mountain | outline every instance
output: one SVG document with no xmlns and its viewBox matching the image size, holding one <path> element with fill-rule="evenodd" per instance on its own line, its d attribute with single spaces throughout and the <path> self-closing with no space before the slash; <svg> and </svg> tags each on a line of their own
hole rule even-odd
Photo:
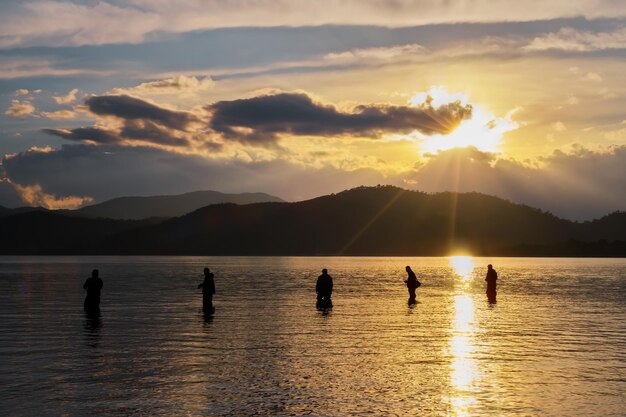
<svg viewBox="0 0 626 417">
<path fill-rule="evenodd" d="M 32 210 L 0 218 L 0 253 L 17 255 L 26 254 L 45 254 L 49 255 L 62 254 L 77 254 L 98 253 L 93 250 L 105 237 L 122 232 L 129 229 L 142 227 L 155 224 L 156 220 L 146 220 L 138 221 L 103 219 L 91 219 L 69 216 L 45 210 Z"/>
<path fill-rule="evenodd" d="M 223 203 L 246 204 L 262 202 L 283 202 L 280 198 L 263 193 L 253 193 L 227 194 L 214 191 L 199 191 L 178 195 L 139 197 L 125 197 L 117 198 L 93 205 L 84 207 L 70 212 L 81 217 L 98 218 L 125 219 L 138 220 L 153 217 L 178 217 L 208 205 Z"/>
<path fill-rule="evenodd" d="M 363 187 L 298 203 L 264 203 L 239 206 L 228 204 L 205 207 L 187 215 L 147 228 L 112 236 L 102 244 L 106 252 L 121 253 L 255 255 L 442 255 L 461 250 L 478 255 L 520 253 L 538 255 L 544 249 L 553 253 L 567 253 L 569 247 L 580 242 L 611 241 L 626 241 L 626 213 L 617 213 L 593 222 L 575 223 L 536 209 L 497 198 L 476 193 L 457 194 L 451 193 L 428 194 L 391 187 Z M 624 246 L 606 248 L 608 256 L 625 255 Z"/>
<path fill-rule="evenodd" d="M 38 212 L 48 211 L 47 210 L 47 209 L 40 207 L 30 207 L 28 206 L 16 208 L 10 209 L 12 208 L 7 208 L 3 206 L 0 206 L 0 217 L 10 216 L 23 213 Z"/>
<path fill-rule="evenodd" d="M 184 216 L 159 222 L 144 222 L 79 218 L 53 213 L 27 213 L 0 219 L 0 233 L 9 244 L 0 245 L 0 253 L 31 253 L 198 255 L 443 255 L 461 251 L 475 255 L 544 256 L 626 256 L 626 213 L 614 213 L 601 219 L 583 223 L 571 222 L 537 209 L 478 193 L 447 193 L 429 194 L 386 186 L 382 187 L 363 187 L 296 203 L 217 204 L 204 207 Z"/>
</svg>

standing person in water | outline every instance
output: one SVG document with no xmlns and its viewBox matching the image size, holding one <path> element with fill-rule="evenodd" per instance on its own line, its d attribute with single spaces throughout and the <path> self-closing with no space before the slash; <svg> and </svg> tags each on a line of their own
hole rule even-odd
<svg viewBox="0 0 626 417">
<path fill-rule="evenodd" d="M 488 269 L 485 280 L 487 283 L 487 288 L 486 293 L 490 302 L 495 302 L 496 297 L 497 293 L 496 286 L 497 288 L 497 280 L 498 276 L 496 271 L 490 263 Z"/>
<path fill-rule="evenodd" d="M 409 294 L 409 298 L 408 303 L 410 305 L 416 304 L 416 290 L 421 284 L 417 279 L 416 275 L 412 270 L 410 266 L 406 266 L 406 271 L 409 277 L 404 281 L 407 286 Z"/>
<path fill-rule="evenodd" d="M 332 303 L 331 299 L 333 288 L 333 279 L 328 273 L 327 269 L 323 269 L 322 274 L 318 277 L 316 285 L 317 299 L 317 308 L 328 308 L 332 307 Z"/>
<path fill-rule="evenodd" d="M 99 312 L 100 296 L 103 285 L 103 281 L 99 277 L 99 273 L 98 269 L 93 269 L 91 277 L 87 279 L 83 286 L 83 288 L 87 291 L 87 295 L 84 301 L 84 309 L 86 312 L 95 313 Z"/>
<path fill-rule="evenodd" d="M 212 314 L 214 311 L 212 301 L 213 294 L 215 294 L 214 274 L 210 272 L 209 268 L 204 268 L 204 279 L 203 283 L 199 284 L 198 287 L 203 289 L 203 312 L 207 314 Z"/>
</svg>

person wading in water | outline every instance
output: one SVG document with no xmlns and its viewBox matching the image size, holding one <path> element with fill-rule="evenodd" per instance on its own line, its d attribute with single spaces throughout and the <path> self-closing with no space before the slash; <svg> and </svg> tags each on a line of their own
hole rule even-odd
<svg viewBox="0 0 626 417">
<path fill-rule="evenodd" d="M 88 313 L 99 313 L 100 296 L 103 285 L 103 281 L 99 277 L 99 273 L 98 269 L 93 269 L 91 277 L 87 279 L 83 286 L 83 288 L 87 291 L 87 295 L 84 301 L 84 310 Z"/>
<path fill-rule="evenodd" d="M 333 288 L 333 279 L 328 273 L 327 269 L 323 269 L 322 274 L 318 277 L 316 285 L 317 299 L 317 308 L 332 308 L 332 303 L 331 299 Z"/>
<path fill-rule="evenodd" d="M 404 281 L 406 284 L 409 292 L 409 296 L 408 305 L 412 305 L 416 303 L 416 289 L 422 285 L 417 279 L 416 275 L 412 270 L 410 266 L 406 266 L 406 271 L 409 277 Z"/>
<path fill-rule="evenodd" d="M 214 310 L 212 302 L 212 298 L 215 291 L 214 274 L 210 272 L 209 268 L 204 268 L 204 281 L 198 285 L 198 288 L 202 288 L 203 292 L 203 312 L 206 314 L 213 314 Z"/>
<path fill-rule="evenodd" d="M 488 269 L 485 280 L 487 283 L 487 287 L 486 292 L 489 302 L 495 302 L 497 294 L 497 282 L 498 276 L 496 271 L 490 263 Z"/>
</svg>

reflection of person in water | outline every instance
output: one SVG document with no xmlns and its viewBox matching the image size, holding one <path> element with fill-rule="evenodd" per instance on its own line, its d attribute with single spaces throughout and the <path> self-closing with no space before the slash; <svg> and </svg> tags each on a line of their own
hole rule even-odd
<svg viewBox="0 0 626 417">
<path fill-rule="evenodd" d="M 411 305 L 416 303 L 416 289 L 421 285 L 417 278 L 415 274 L 412 270 L 410 266 L 406 266 L 406 270 L 408 277 L 404 282 L 406 283 L 409 293 L 409 297 L 408 304 Z"/>
<path fill-rule="evenodd" d="M 490 263 L 488 269 L 485 280 L 487 283 L 487 288 L 486 293 L 490 302 L 495 302 L 497 294 L 497 289 L 496 291 L 497 284 L 497 280 L 498 276 L 496 271 Z"/>
<path fill-rule="evenodd" d="M 323 269 L 322 274 L 318 277 L 316 285 L 317 299 L 317 306 L 321 308 L 328 308 L 332 307 L 332 303 L 331 299 L 333 288 L 333 281 L 332 277 L 328 274 L 327 269 Z"/>
<path fill-rule="evenodd" d="M 87 291 L 87 295 L 84 301 L 84 310 L 88 312 L 95 312 L 99 311 L 100 298 L 101 290 L 103 286 L 103 281 L 99 277 L 99 272 L 97 269 L 93 269 L 91 277 L 87 279 L 83 286 L 83 288 Z"/>
<path fill-rule="evenodd" d="M 213 309 L 212 298 L 215 291 L 214 274 L 210 272 L 209 268 L 204 268 L 204 279 L 203 283 L 199 284 L 198 287 L 203 289 L 203 312 L 209 314 L 213 314 Z"/>
</svg>

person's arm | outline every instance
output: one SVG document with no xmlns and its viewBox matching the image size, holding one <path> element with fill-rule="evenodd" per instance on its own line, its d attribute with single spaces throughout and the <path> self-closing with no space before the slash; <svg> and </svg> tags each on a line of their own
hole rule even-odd
<svg viewBox="0 0 626 417">
<path fill-rule="evenodd" d="M 332 277 L 329 277 L 329 292 L 332 293 L 333 289 L 333 281 Z"/>
<path fill-rule="evenodd" d="M 215 292 L 215 282 L 213 281 L 211 281 L 211 293 L 214 294 L 215 294 L 216 290 Z"/>
<path fill-rule="evenodd" d="M 320 282 L 320 278 L 318 277 L 316 284 L 316 285 L 315 289 L 316 293 L 319 293 Z"/>
<path fill-rule="evenodd" d="M 203 287 L 204 285 L 204 283 L 200 283 L 200 285 L 199 283 L 197 287 L 198 289 Z"/>
</svg>

